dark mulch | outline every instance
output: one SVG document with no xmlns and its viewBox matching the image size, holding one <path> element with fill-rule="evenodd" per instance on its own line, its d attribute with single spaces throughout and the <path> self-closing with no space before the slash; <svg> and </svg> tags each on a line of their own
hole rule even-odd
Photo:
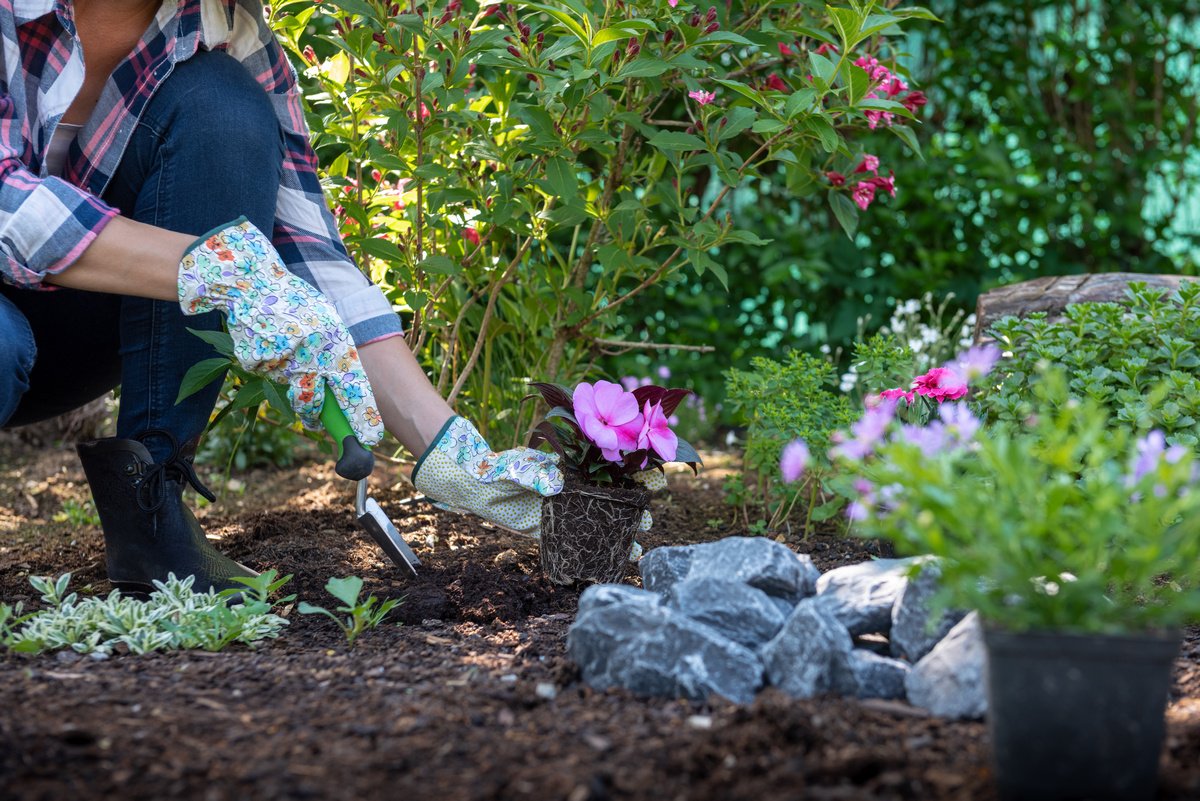
<svg viewBox="0 0 1200 801">
<path fill-rule="evenodd" d="M 831 697 L 799 702 L 769 691 L 747 709 L 728 704 L 636 699 L 621 691 L 598 693 L 583 686 L 564 652 L 564 636 L 574 614 L 578 592 L 550 585 L 538 575 L 536 545 L 491 527 L 405 501 L 402 481 L 374 492 L 426 563 L 416 580 L 387 565 L 352 523 L 350 488 L 317 465 L 287 474 L 253 473 L 246 496 L 229 498 L 206 522 L 224 550 L 252 566 L 296 574 L 291 588 L 307 601 L 326 602 L 322 587 L 329 575 L 361 575 L 376 595 L 405 597 L 393 624 L 365 634 L 351 651 L 329 620 L 292 614 L 284 637 L 255 651 L 236 648 L 221 654 L 179 653 L 94 661 L 66 656 L 0 656 L 0 799 L 213 799 L 336 798 L 374 799 L 654 799 L 788 801 L 795 799 L 992 799 L 984 725 L 933 720 L 902 704 L 862 704 Z M 75 570 L 75 585 L 106 592 L 99 531 L 52 520 L 66 498 L 84 498 L 77 469 L 65 452 L 23 462 L 0 441 L 0 599 L 34 601 L 25 576 Z M 1160 799 L 1200 799 L 1200 631 L 1192 630 L 1178 666 Z M 656 528 L 644 545 L 702 541 L 738 532 L 712 478 L 673 480 L 671 494 L 655 500 Z M 787 544 L 812 554 L 823 570 L 878 554 L 875 544 L 817 534 L 807 543 L 791 537 Z"/>
</svg>

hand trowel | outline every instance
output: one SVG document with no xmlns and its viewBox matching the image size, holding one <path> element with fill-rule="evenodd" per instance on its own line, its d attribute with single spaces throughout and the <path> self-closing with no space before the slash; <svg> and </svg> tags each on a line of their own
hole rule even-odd
<svg viewBox="0 0 1200 801">
<path fill-rule="evenodd" d="M 334 439 L 338 454 L 335 471 L 339 476 L 357 482 L 355 508 L 358 523 L 382 549 L 395 564 L 405 566 L 416 575 L 416 568 L 421 562 L 386 515 L 376 500 L 368 496 L 368 478 L 374 467 L 374 455 L 357 440 L 344 414 L 327 386 L 326 398 L 321 411 L 321 421 L 327 431 Z"/>
</svg>

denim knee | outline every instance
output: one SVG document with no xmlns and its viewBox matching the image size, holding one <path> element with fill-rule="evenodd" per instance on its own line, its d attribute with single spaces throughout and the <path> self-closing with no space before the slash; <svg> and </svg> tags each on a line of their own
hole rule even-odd
<svg viewBox="0 0 1200 801">
<path fill-rule="evenodd" d="M 36 347 L 31 329 L 23 314 L 7 299 L 0 295 L 0 428 L 15 414 L 23 395 L 29 390 L 29 379 L 36 356 Z"/>
<path fill-rule="evenodd" d="M 149 106 L 143 119 L 177 153 L 189 153 L 202 160 L 210 174 L 216 178 L 231 171 L 243 171 L 255 164 L 278 161 L 283 151 L 283 134 L 270 97 L 266 91 L 240 62 L 223 51 L 201 51 L 191 58 L 176 65 L 172 74 L 159 88 Z"/>
</svg>

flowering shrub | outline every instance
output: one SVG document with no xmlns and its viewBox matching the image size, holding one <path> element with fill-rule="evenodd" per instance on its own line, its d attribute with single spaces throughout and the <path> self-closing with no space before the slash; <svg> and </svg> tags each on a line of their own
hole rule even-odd
<svg viewBox="0 0 1200 801">
<path fill-rule="evenodd" d="M 573 380 L 587 373 L 625 303 L 659 284 L 679 280 L 683 269 L 726 279 L 719 252 L 726 243 L 764 244 L 730 214 L 730 192 L 766 178 L 800 198 L 824 197 L 841 226 L 853 232 L 862 209 L 898 188 L 892 169 L 865 155 L 857 135 L 895 135 L 915 150 L 916 140 L 906 122 L 919 112 L 922 99 L 894 64 L 903 23 L 932 17 L 927 10 L 874 1 L 830 5 L 732 2 L 720 6 L 619 0 L 489 4 L 460 0 L 405 6 L 380 0 L 285 0 L 271 6 L 271 22 L 302 65 L 309 117 L 343 236 L 351 252 L 407 317 L 409 343 L 433 371 L 436 385 L 453 402 L 461 400 L 482 429 L 496 424 L 515 434 L 529 423 L 514 412 L 530 374 Z"/>
<path fill-rule="evenodd" d="M 668 462 L 687 462 L 695 471 L 701 460 L 692 446 L 678 437 L 669 424 L 669 418 L 683 399 L 690 394 L 687 390 L 665 388 L 652 384 L 640 385 L 630 391 L 615 383 L 601 380 L 594 383 L 581 382 L 572 390 L 558 384 L 534 383 L 544 401 L 552 407 L 545 420 L 536 427 L 530 443 L 533 448 L 545 441 L 561 458 L 564 466 L 595 482 L 621 483 L 636 473 L 661 467 Z"/>
<path fill-rule="evenodd" d="M 1189 448 L 1168 445 L 1157 430 L 1139 439 L 1124 426 L 1114 426 L 1096 401 L 1070 402 L 1063 372 L 1042 373 L 1036 391 L 1036 414 L 1025 422 L 984 427 L 961 401 L 940 405 L 938 422 L 928 427 L 872 423 L 878 434 L 869 449 L 838 454 L 838 465 L 856 476 L 857 501 L 849 509 L 861 535 L 886 537 L 906 554 L 933 554 L 941 558 L 943 587 L 941 601 L 954 607 L 978 609 L 987 622 L 1012 630 L 1051 629 L 1119 633 L 1192 623 L 1200 613 L 1200 494 L 1194 488 L 1200 469 Z M 887 419 L 893 400 L 866 413 Z"/>
</svg>

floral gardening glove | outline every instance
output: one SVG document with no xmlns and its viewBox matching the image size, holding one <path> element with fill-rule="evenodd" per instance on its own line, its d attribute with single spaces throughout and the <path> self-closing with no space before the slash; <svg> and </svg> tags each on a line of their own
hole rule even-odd
<svg viewBox="0 0 1200 801">
<path fill-rule="evenodd" d="M 540 530 L 541 506 L 544 497 L 558 494 L 563 489 L 563 474 L 557 464 L 558 456 L 524 447 L 495 453 L 471 423 L 462 417 L 452 417 L 418 463 L 412 474 L 413 484 L 440 508 L 452 511 L 471 513 L 522 533 L 537 536 Z"/>
<path fill-rule="evenodd" d="M 369 447 L 379 442 L 383 434 L 382 419 L 350 334 L 332 304 L 312 285 L 287 270 L 270 240 L 244 217 L 197 240 L 182 258 L 178 278 L 179 301 L 185 316 L 216 310 L 224 313 L 237 360 L 246 370 L 288 385 L 288 400 L 307 428 L 320 429 L 320 415 L 327 383 L 360 443 Z"/>
</svg>

